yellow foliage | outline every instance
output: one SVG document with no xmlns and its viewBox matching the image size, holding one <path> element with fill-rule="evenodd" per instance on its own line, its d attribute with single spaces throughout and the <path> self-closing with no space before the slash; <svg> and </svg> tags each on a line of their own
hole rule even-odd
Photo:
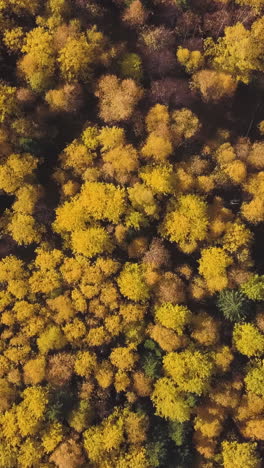
<svg viewBox="0 0 264 468">
<path fill-rule="evenodd" d="M 141 151 L 142 155 L 146 158 L 152 158 L 158 162 L 164 162 L 172 154 L 173 148 L 171 141 L 168 139 L 158 135 L 152 131 L 149 135 L 144 146 L 143 146 Z"/>
<path fill-rule="evenodd" d="M 213 65 L 218 69 L 231 74 L 238 80 L 240 80 L 245 83 L 248 83 L 251 77 L 252 72 L 257 71 L 263 71 L 263 66 L 261 60 L 261 56 L 263 52 L 262 45 L 259 41 L 259 38 L 263 36 L 263 17 L 253 23 L 251 30 L 246 29 L 244 25 L 239 21 L 235 25 L 225 28 L 225 36 L 218 39 L 217 43 L 214 43 L 210 37 L 205 40 L 205 52 L 212 60 Z"/>
<path fill-rule="evenodd" d="M 261 356 L 264 351 L 264 336 L 253 324 L 247 323 L 238 323 L 234 325 L 233 336 L 233 341 L 234 345 L 239 352 L 249 357 L 254 356 Z"/>
<path fill-rule="evenodd" d="M 34 208 L 37 201 L 40 195 L 40 191 L 37 187 L 30 185 L 26 185 L 26 184 L 16 191 L 16 196 L 17 198 L 12 207 L 12 209 L 16 212 L 33 215 Z"/>
<path fill-rule="evenodd" d="M 85 400 L 80 400 L 79 404 L 78 404 L 77 408 L 73 409 L 68 418 L 68 422 L 71 428 L 72 427 L 76 432 L 81 432 L 89 426 L 90 426 L 92 419 L 92 409 L 89 401 Z"/>
<path fill-rule="evenodd" d="M 89 376 L 96 366 L 96 356 L 95 354 L 88 351 L 79 351 L 77 354 L 75 362 L 75 372 L 79 375 L 85 377 Z"/>
<path fill-rule="evenodd" d="M 2 84 L 0 84 L 0 123 L 2 123 L 7 120 L 9 116 L 16 114 L 18 107 L 17 109 L 16 94 L 16 88 Z"/>
<path fill-rule="evenodd" d="M 178 333 L 178 335 L 183 335 L 184 327 L 190 322 L 191 318 L 191 312 L 186 306 L 180 305 L 174 305 L 171 303 L 165 302 L 160 306 L 156 307 L 155 312 L 155 319 L 161 323 L 164 326 L 172 329 Z"/>
<path fill-rule="evenodd" d="M 100 143 L 102 147 L 102 151 L 106 151 L 117 147 L 122 147 L 125 143 L 125 133 L 123 128 L 115 127 L 116 126 L 110 127 L 106 126 L 101 128 L 98 135 L 98 140 Z"/>
<path fill-rule="evenodd" d="M 233 262 L 231 258 L 223 249 L 216 247 L 210 247 L 212 248 L 203 249 L 201 252 L 201 257 L 199 261 L 199 273 L 202 274 L 206 282 L 208 288 L 211 292 L 220 291 L 227 287 L 228 281 L 226 269 L 230 266 Z"/>
<path fill-rule="evenodd" d="M 121 146 L 116 146 L 108 151 L 106 151 L 102 154 L 102 158 L 104 162 L 102 169 L 106 175 L 116 179 L 118 182 L 123 183 L 127 182 L 132 172 L 135 172 L 138 168 L 138 154 L 135 148 L 131 145 L 123 145 Z"/>
<path fill-rule="evenodd" d="M 101 53 L 103 51 L 105 38 L 102 33 L 98 32 L 94 26 L 92 29 L 88 30 L 86 35 L 83 33 L 74 35 L 74 37 L 69 36 L 66 41 L 63 48 L 59 52 L 58 62 L 62 76 L 65 80 L 71 82 L 71 81 L 80 80 L 87 82 L 91 77 L 91 65 L 95 62 L 99 62 Z"/>
<path fill-rule="evenodd" d="M 52 34 L 42 27 L 36 27 L 27 33 L 24 44 L 21 51 L 26 53 L 20 61 L 18 67 L 27 80 L 32 89 L 36 91 L 41 91 L 48 88 L 51 84 L 55 70 L 55 60 L 53 40 Z"/>
<path fill-rule="evenodd" d="M 113 373 L 113 368 L 111 364 L 108 360 L 103 360 L 96 368 L 95 377 L 97 381 L 99 386 L 104 389 L 109 387 L 113 382 L 114 372 Z"/>
<path fill-rule="evenodd" d="M 189 420 L 191 413 L 190 408 L 188 404 L 180 390 L 175 385 L 172 380 L 166 377 L 164 377 L 157 380 L 155 384 L 153 393 L 151 395 L 151 399 L 156 409 L 156 414 L 161 417 L 175 421 L 182 422 Z"/>
<path fill-rule="evenodd" d="M 130 380 L 128 375 L 127 374 L 127 373 L 122 370 L 118 369 L 117 373 L 115 374 L 114 385 L 115 388 L 117 392 L 122 392 L 127 390 L 127 389 L 130 384 Z M 111 360 L 111 357 L 110 358 Z"/>
<path fill-rule="evenodd" d="M 66 341 L 65 337 L 58 326 L 54 325 L 51 325 L 45 330 L 41 333 L 37 339 L 37 345 L 41 354 L 45 354 L 49 352 L 51 350 L 56 350 L 60 349 L 64 347 L 66 343 Z"/>
<path fill-rule="evenodd" d="M 29 154 L 25 153 L 23 154 L 11 154 L 7 159 L 4 165 L 0 166 L 0 188 L 9 193 L 13 193 L 23 185 L 25 178 L 31 175 L 36 168 L 38 163 L 37 159 Z"/>
<path fill-rule="evenodd" d="M 41 438 L 42 445 L 46 453 L 47 452 L 48 453 L 53 451 L 61 441 L 63 438 L 63 428 L 62 424 L 58 422 L 53 422 L 55 423 L 50 424 L 44 431 Z"/>
<path fill-rule="evenodd" d="M 113 246 L 108 234 L 104 228 L 99 226 L 89 227 L 86 230 L 74 231 L 71 236 L 71 240 L 72 248 L 75 253 L 84 255 L 89 258 L 97 255 L 104 252 L 111 253 Z"/>
<path fill-rule="evenodd" d="M 214 357 L 214 361 L 217 368 L 222 372 L 226 372 L 229 370 L 231 362 L 233 361 L 234 357 L 234 356 L 229 346 L 224 345 L 217 348 Z"/>
<path fill-rule="evenodd" d="M 34 243 L 39 243 L 41 240 L 41 233 L 43 232 L 43 228 L 39 227 L 36 223 L 33 216 L 27 214 L 19 213 L 14 213 L 11 218 L 11 222 L 8 224 L 7 229 L 12 237 L 17 243 L 19 245 L 28 245 Z"/>
<path fill-rule="evenodd" d="M 209 356 L 198 351 L 192 351 L 188 349 L 184 351 L 168 353 L 163 359 L 164 370 L 173 380 L 182 391 L 191 392 L 200 395 L 208 389 L 213 369 L 213 363 Z"/>
<path fill-rule="evenodd" d="M 84 337 L 84 336 L 86 332 L 86 327 L 82 320 L 78 319 L 79 318 L 74 318 L 72 322 L 65 323 L 67 324 L 63 326 L 63 331 L 66 338 L 68 342 L 73 343 L 77 343 L 80 338 Z"/>
<path fill-rule="evenodd" d="M 26 384 L 36 385 L 40 383 L 44 380 L 45 376 L 46 364 L 45 357 L 41 356 L 28 360 L 25 364 L 23 368 L 24 376 L 24 380 Z"/>
<path fill-rule="evenodd" d="M 10 52 L 16 53 L 20 51 L 22 49 L 24 36 L 25 34 L 22 28 L 18 26 L 11 29 L 6 30 L 3 37 L 3 42 Z"/>
<path fill-rule="evenodd" d="M 232 442 L 224 441 L 222 444 L 222 452 L 224 468 L 244 468 L 245 466 L 248 468 L 260 468 L 261 464 L 261 461 L 256 449 L 258 444 L 249 442 L 245 443 Z"/>
<path fill-rule="evenodd" d="M 232 253 L 237 252 L 238 249 L 244 247 L 249 247 L 253 239 L 253 235 L 251 231 L 243 224 L 239 222 L 233 223 L 229 222 L 226 226 L 226 232 L 223 238 L 222 237 L 223 248 L 228 251 Z"/>
<path fill-rule="evenodd" d="M 147 186 L 150 186 L 154 193 L 161 194 L 165 195 L 170 194 L 174 191 L 175 180 L 173 173 L 173 165 L 162 165 L 154 166 L 146 165 L 140 172 L 140 176 Z"/>
<path fill-rule="evenodd" d="M 125 322 L 128 323 L 138 322 L 142 321 L 146 312 L 146 307 L 138 304 L 129 303 L 125 303 L 120 305 L 119 313 L 121 314 Z"/>
<path fill-rule="evenodd" d="M 173 140 L 174 144 L 178 145 L 184 142 L 184 140 L 192 138 L 198 131 L 200 127 L 199 121 L 196 115 L 190 110 L 186 108 L 182 108 L 182 109 L 174 111 L 171 115 L 172 121 L 171 129 L 173 136 Z"/>
<path fill-rule="evenodd" d="M 144 274 L 142 266 L 138 264 L 129 263 L 127 262 L 124 267 L 119 276 L 117 282 L 121 292 L 125 297 L 134 301 L 144 301 L 148 300 L 149 296 L 149 289 L 144 280 Z"/>
<path fill-rule="evenodd" d="M 35 435 L 39 427 L 39 422 L 44 416 L 47 405 L 48 404 L 47 389 L 39 386 L 33 386 L 25 389 L 22 394 L 23 398 L 22 402 L 16 407 L 18 427 L 22 436 Z"/>
<path fill-rule="evenodd" d="M 168 211 L 162 224 L 160 230 L 163 236 L 168 237 L 170 241 L 177 242 L 181 250 L 182 250 L 186 253 L 192 253 L 198 246 L 199 241 L 204 240 L 206 236 L 208 223 L 208 219 L 207 206 L 203 199 L 195 195 L 190 194 L 188 195 L 183 195 L 178 198 L 172 206 L 172 209 Z"/>
<path fill-rule="evenodd" d="M 158 206 L 156 200 L 154 199 L 154 195 L 151 189 L 143 184 L 137 183 L 128 189 L 128 195 L 133 207 L 138 210 L 141 211 L 148 216 L 152 216 L 157 217 Z"/>
<path fill-rule="evenodd" d="M 197 51 L 191 51 L 188 49 L 180 46 L 177 51 L 176 56 L 177 54 L 177 58 L 181 65 L 183 65 L 188 73 L 192 73 L 203 66 L 204 60 L 204 59 L 200 51 L 196 50 Z"/>
<path fill-rule="evenodd" d="M 185 337 L 177 335 L 174 331 L 165 327 L 161 325 L 157 324 L 158 325 L 150 326 L 148 329 L 151 338 L 158 343 L 158 344 L 164 351 L 169 352 L 173 351 L 186 345 L 187 341 Z"/>
<path fill-rule="evenodd" d="M 229 74 L 208 69 L 204 69 L 197 72 L 193 75 L 191 84 L 193 88 L 198 89 L 201 94 L 205 102 L 211 101 L 216 102 L 226 97 L 228 98 L 232 97 L 236 90 L 237 84 L 236 80 Z"/>
<path fill-rule="evenodd" d="M 106 343 L 110 342 L 110 337 L 106 330 L 105 331 L 104 327 L 100 326 L 100 327 L 91 328 L 88 333 L 86 337 L 86 342 L 87 342 L 89 346 L 101 346 Z"/>
<path fill-rule="evenodd" d="M 110 355 L 110 360 L 112 364 L 120 370 L 122 371 L 127 370 L 132 370 L 135 364 L 138 359 L 138 355 L 132 351 L 134 350 L 129 347 L 118 347 L 113 349 Z"/>
<path fill-rule="evenodd" d="M 29 438 L 27 438 L 21 446 L 19 450 L 17 459 L 18 461 L 18 465 L 22 468 L 30 468 L 33 466 L 38 466 L 43 455 L 44 450 L 39 442 L 33 439 Z"/>
<path fill-rule="evenodd" d="M 72 303 L 70 299 L 67 295 L 60 295 L 56 297 L 57 298 L 47 300 L 47 304 L 50 308 L 55 314 L 54 319 L 56 323 L 60 324 L 68 321 L 73 318 L 76 312 L 75 311 L 72 305 Z"/>
</svg>

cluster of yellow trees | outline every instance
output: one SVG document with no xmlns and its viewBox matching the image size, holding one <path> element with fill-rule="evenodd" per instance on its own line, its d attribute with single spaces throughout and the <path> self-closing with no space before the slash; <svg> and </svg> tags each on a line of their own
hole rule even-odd
<svg viewBox="0 0 264 468">
<path fill-rule="evenodd" d="M 255 85 L 261 99 L 264 64 L 264 0 L 220 0 L 195 2 L 179 0 L 114 0 L 105 5 L 98 0 L 0 0 L 0 198 L 1 206 L 0 271 L 0 468 L 221 468 L 260 468 L 263 459 L 264 423 L 264 274 L 253 263 L 260 250 L 254 236 L 264 221 L 264 119 L 253 117 L 246 137 L 231 127 L 232 104 L 238 90 Z M 167 76 L 179 84 L 178 102 L 185 102 L 180 82 L 185 80 L 194 105 L 173 105 L 167 92 L 150 101 L 149 88 L 158 77 L 162 85 Z M 208 133 L 206 117 L 222 112 L 227 124 Z M 218 36 L 205 37 L 203 25 L 217 20 L 220 24 Z"/>
</svg>

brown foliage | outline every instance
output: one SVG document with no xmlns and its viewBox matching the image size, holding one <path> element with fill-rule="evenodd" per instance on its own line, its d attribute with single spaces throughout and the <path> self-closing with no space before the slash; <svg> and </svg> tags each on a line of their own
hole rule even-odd
<svg viewBox="0 0 264 468">
<path fill-rule="evenodd" d="M 163 302 L 170 302 L 178 304 L 185 302 L 186 298 L 185 290 L 185 286 L 182 280 L 175 274 L 170 272 L 166 272 L 159 281 L 156 287 L 154 292 L 158 301 Z"/>
<path fill-rule="evenodd" d="M 66 441 L 61 443 L 52 454 L 49 460 L 55 464 L 59 468 L 79 468 L 85 461 L 82 451 L 81 446 L 72 438 L 70 438 Z"/>
<path fill-rule="evenodd" d="M 154 238 L 151 243 L 149 247 L 149 249 L 145 254 L 143 258 L 143 263 L 149 264 L 154 266 L 156 268 L 164 267 L 168 267 L 169 265 L 170 259 L 170 255 L 168 250 L 166 249 L 162 240 L 158 238 Z"/>
<path fill-rule="evenodd" d="M 177 19 L 176 27 L 176 31 L 178 35 L 185 37 L 192 35 L 193 35 L 199 31 L 201 24 L 201 18 L 195 13 L 191 11 L 187 11 L 182 13 Z"/>
<path fill-rule="evenodd" d="M 46 376 L 47 380 L 52 384 L 56 386 L 62 386 L 69 382 L 72 376 L 73 372 L 74 363 L 74 359 L 71 354 L 67 353 L 59 353 L 50 357 L 48 362 Z"/>
<path fill-rule="evenodd" d="M 207 13 L 204 15 L 203 22 L 203 29 L 206 35 L 218 38 L 218 37 L 224 33 L 224 31 L 225 27 L 229 26 L 232 24 L 232 20 L 231 13 L 228 11 L 224 9 L 211 13 Z"/>
<path fill-rule="evenodd" d="M 148 12 L 144 7 L 144 6 L 140 0 L 134 0 L 125 10 L 121 19 L 131 27 L 138 27 L 143 25 L 146 23 L 148 16 Z"/>
<path fill-rule="evenodd" d="M 143 89 L 137 85 L 133 79 L 126 79 L 122 81 L 114 75 L 104 75 L 99 81 L 95 95 L 99 98 L 100 116 L 105 122 L 115 122 L 124 120 L 128 120 L 131 116 L 134 108 L 143 95 Z"/>
<path fill-rule="evenodd" d="M 152 103 L 154 104 L 158 103 L 177 107 L 181 106 L 188 107 L 197 99 L 194 93 L 190 88 L 186 80 L 169 77 L 159 80 L 152 81 L 149 96 Z"/>
</svg>

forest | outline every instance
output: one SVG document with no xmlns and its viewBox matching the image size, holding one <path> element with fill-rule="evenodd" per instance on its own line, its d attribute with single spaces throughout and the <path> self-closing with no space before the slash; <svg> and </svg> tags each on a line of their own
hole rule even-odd
<svg viewBox="0 0 264 468">
<path fill-rule="evenodd" d="M 264 39 L 264 0 L 0 0 L 0 468 L 262 468 L 264 457 Z"/>
</svg>

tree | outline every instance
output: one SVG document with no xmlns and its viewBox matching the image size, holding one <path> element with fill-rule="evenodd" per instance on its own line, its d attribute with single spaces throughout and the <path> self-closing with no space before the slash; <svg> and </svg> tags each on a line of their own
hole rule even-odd
<svg viewBox="0 0 264 468">
<path fill-rule="evenodd" d="M 173 136 L 173 141 L 176 146 L 180 145 L 186 140 L 191 138 L 195 136 L 200 128 L 199 118 L 190 110 L 186 108 L 182 108 L 182 109 L 174 111 L 171 115 L 172 121 L 171 129 Z"/>
<path fill-rule="evenodd" d="M 181 423 L 190 419 L 191 414 L 191 410 L 190 405 L 188 402 L 188 398 L 179 390 L 171 379 L 166 377 L 164 377 L 157 380 L 154 386 L 154 390 L 151 395 L 151 399 L 155 406 L 156 410 L 156 414 L 163 418 L 172 420 L 173 421 L 177 421 Z"/>
<path fill-rule="evenodd" d="M 33 359 L 28 360 L 25 364 L 23 368 L 24 376 L 24 380 L 26 384 L 29 384 L 36 385 L 40 383 L 44 380 L 45 376 L 46 365 L 46 361 L 44 356 L 40 356 Z"/>
<path fill-rule="evenodd" d="M 201 251 L 201 257 L 199 261 L 199 273 L 202 274 L 205 279 L 208 288 L 211 292 L 220 291 L 225 288 L 228 284 L 228 280 L 226 270 L 233 262 L 231 257 L 222 249 L 217 247 L 210 247 Z"/>
<path fill-rule="evenodd" d="M 16 88 L 1 83 L 0 86 L 0 122 L 3 123 L 9 118 L 17 114 L 18 111 L 18 107 L 16 97 Z"/>
<path fill-rule="evenodd" d="M 81 86 L 78 84 L 65 84 L 64 86 L 57 89 L 52 89 L 47 92 L 45 96 L 45 99 L 49 105 L 52 111 L 63 112 L 77 112 L 82 105 L 83 101 L 83 92 Z"/>
<path fill-rule="evenodd" d="M 123 128 L 121 128 L 113 126 L 111 127 L 105 126 L 100 129 L 98 136 L 98 139 L 102 147 L 102 151 L 104 151 L 119 147 L 123 147 L 125 144 L 125 132 Z"/>
<path fill-rule="evenodd" d="M 117 146 L 114 148 L 104 152 L 102 156 L 104 163 L 102 170 L 106 175 L 114 178 L 121 183 L 125 183 L 129 181 L 132 172 L 135 172 L 138 168 L 138 155 L 136 149 L 131 145 L 125 145 L 121 146 Z"/>
<path fill-rule="evenodd" d="M 160 229 L 161 234 L 165 237 L 169 238 L 170 241 L 177 242 L 181 250 L 186 253 L 192 253 L 198 246 L 200 241 L 205 239 L 207 232 L 207 228 L 209 221 L 208 217 L 207 206 L 201 197 L 195 195 L 189 194 L 180 196 L 172 205 L 165 217 Z"/>
<path fill-rule="evenodd" d="M 204 69 L 197 72 L 192 76 L 192 80 L 191 85 L 193 89 L 197 89 L 205 102 L 217 102 L 224 98 L 231 98 L 234 94 L 236 90 L 237 83 L 233 77 L 229 74 L 208 69 Z"/>
<path fill-rule="evenodd" d="M 249 369 L 245 378 L 245 383 L 247 391 L 263 397 L 264 395 L 264 361 L 258 360 L 257 360 L 255 364 L 252 365 Z"/>
<path fill-rule="evenodd" d="M 255 142 L 252 146 L 252 147 L 249 153 L 246 161 L 253 169 L 262 170 L 264 169 L 263 158 L 262 159 L 263 151 L 263 143 L 261 142 Z"/>
<path fill-rule="evenodd" d="M 183 65 L 188 73 L 191 73 L 195 71 L 203 66 L 204 60 L 202 55 L 200 51 L 196 50 L 195 51 L 191 51 L 188 49 L 180 46 L 177 50 L 177 58 L 181 65 Z"/>
<path fill-rule="evenodd" d="M 217 301 L 217 305 L 220 310 L 223 314 L 225 318 L 233 322 L 242 321 L 249 315 L 250 309 L 250 304 L 246 297 L 242 292 L 238 290 L 225 289 L 219 292 Z"/>
<path fill-rule="evenodd" d="M 224 468 L 232 468 L 230 467 L 238 468 L 242 468 L 246 466 L 249 468 L 260 468 L 261 464 L 261 461 L 256 449 L 258 444 L 249 442 L 245 443 L 232 442 L 224 441 L 222 444 L 222 454 L 223 458 Z"/>
<path fill-rule="evenodd" d="M 134 109 L 138 102 L 143 97 L 143 90 L 131 79 L 126 79 L 122 81 L 115 75 L 105 75 L 99 80 L 97 88 L 96 95 L 99 98 L 100 116 L 102 120 L 108 123 L 121 121 L 124 120 L 128 120 L 131 116 Z"/>
<path fill-rule="evenodd" d="M 0 165 L 0 188 L 9 193 L 13 193 L 23 185 L 26 178 L 30 176 L 34 171 L 37 168 L 38 162 L 31 154 L 25 153 L 23 154 L 13 154 L 9 155 L 4 165 Z"/>
<path fill-rule="evenodd" d="M 118 285 L 122 294 L 129 299 L 136 301 L 141 301 L 143 302 L 149 299 L 149 289 L 144 279 L 142 266 L 138 264 L 134 264 L 127 262 L 121 272 L 117 280 Z"/>
<path fill-rule="evenodd" d="M 172 329 L 176 331 L 179 335 L 183 334 L 184 327 L 190 322 L 191 318 L 191 312 L 186 306 L 180 305 L 174 305 L 171 303 L 165 302 L 160 306 L 156 307 L 155 312 L 155 319 L 159 322 L 164 326 Z"/>
<path fill-rule="evenodd" d="M 104 228 L 99 226 L 93 226 L 95 227 L 90 227 L 85 230 L 79 231 L 73 231 L 71 238 L 72 250 L 78 254 L 82 254 L 88 257 L 88 258 L 93 257 L 103 252 L 111 253 L 113 249 L 113 246 L 108 234 Z"/>
<path fill-rule="evenodd" d="M 131 78 L 135 80 L 139 80 L 141 79 L 143 74 L 142 67 L 142 61 L 139 55 L 134 53 L 126 53 L 123 57 L 120 63 L 120 67 L 121 75 L 124 78 Z"/>
<path fill-rule="evenodd" d="M 134 353 L 132 348 L 130 347 L 116 347 L 118 348 L 114 348 L 110 355 L 110 359 L 111 363 L 119 369 L 123 371 L 126 370 L 132 370 L 138 358 L 137 354 Z"/>
<path fill-rule="evenodd" d="M 28 468 L 35 465 L 35 466 L 39 464 L 44 452 L 43 448 L 39 442 L 31 438 L 27 438 L 23 444 L 21 446 L 18 453 L 18 457 L 17 460 L 19 465 L 23 468 Z"/>
<path fill-rule="evenodd" d="M 191 334 L 192 338 L 196 340 L 200 345 L 205 346 L 210 346 L 215 345 L 219 340 L 219 323 L 215 319 L 205 312 L 200 311 L 197 315 L 193 315 L 191 319 L 191 324 L 192 332 Z"/>
<path fill-rule="evenodd" d="M 19 245 L 26 245 L 34 243 L 39 243 L 41 239 L 41 230 L 36 224 L 33 216 L 27 214 L 17 213 L 12 216 L 11 221 L 7 227 L 8 231 L 12 237 L 17 243 Z"/>
<path fill-rule="evenodd" d="M 55 51 L 53 43 L 53 38 L 51 33 L 42 27 L 36 27 L 27 33 L 25 43 L 22 48 L 22 50 L 25 54 L 19 62 L 18 67 L 19 70 L 24 76 L 33 90 L 39 92 L 51 87 L 54 78 L 55 68 Z"/>
<path fill-rule="evenodd" d="M 168 164 L 169 165 L 156 165 L 154 166 L 150 165 L 146 165 L 140 172 L 140 176 L 146 185 L 150 186 L 152 190 L 156 193 L 165 195 L 173 193 L 175 184 L 175 180 L 173 172 L 173 166 Z"/>
<path fill-rule="evenodd" d="M 253 23 L 250 31 L 246 29 L 244 25 L 239 22 L 232 26 L 225 28 L 225 35 L 219 39 L 215 44 L 211 38 L 205 39 L 205 54 L 210 57 L 215 68 L 219 69 L 232 75 L 238 80 L 240 80 L 245 83 L 248 83 L 254 71 L 263 71 L 263 66 L 261 60 L 261 56 L 263 52 L 263 46 L 260 44 L 258 39 L 263 35 L 263 17 Z"/>
<path fill-rule="evenodd" d="M 195 393 L 200 395 L 208 390 L 208 388 L 213 370 L 213 363 L 209 356 L 198 351 L 192 351 L 188 349 L 181 352 L 173 352 L 166 355 L 163 359 L 163 364 L 165 372 L 169 375 L 178 386 L 181 391 Z"/>
<path fill-rule="evenodd" d="M 242 284 L 241 287 L 242 292 L 251 300 L 256 301 L 260 301 L 264 300 L 264 275 L 260 275 L 256 274 L 257 275 L 254 275 L 247 281 Z"/>
<path fill-rule="evenodd" d="M 237 350 L 241 353 L 249 357 L 256 356 L 260 356 L 264 351 L 264 336 L 254 325 L 249 323 L 243 324 L 236 324 L 233 331 L 233 342 Z"/>
<path fill-rule="evenodd" d="M 40 335 L 37 340 L 37 345 L 41 354 L 45 354 L 49 352 L 49 350 L 56 350 L 60 349 L 64 347 L 66 343 L 66 340 L 59 327 L 55 325 L 51 325 L 42 333 Z"/>
<path fill-rule="evenodd" d="M 171 141 L 153 132 L 148 137 L 145 144 L 142 148 L 141 153 L 146 158 L 152 158 L 158 162 L 165 162 L 170 155 L 171 155 L 173 151 L 173 147 Z"/>
<path fill-rule="evenodd" d="M 91 77 L 91 66 L 98 58 L 98 53 L 104 42 L 103 34 L 97 32 L 98 37 L 95 43 L 88 41 L 86 35 L 82 33 L 73 37 L 69 36 L 66 41 L 64 47 L 60 50 L 58 60 L 62 77 L 68 82 L 74 82 L 75 80 L 79 80 L 85 82 L 89 81 Z"/>
<path fill-rule="evenodd" d="M 68 438 L 68 439 L 60 444 L 50 456 L 50 462 L 55 463 L 58 468 L 77 468 L 82 465 L 85 461 L 84 455 L 82 450 L 81 445 L 72 438 Z"/>
<path fill-rule="evenodd" d="M 142 26 L 146 22 L 148 15 L 148 13 L 144 7 L 144 6 L 141 0 L 133 0 L 129 5 L 124 11 L 122 18 L 122 20 L 126 23 L 131 27 L 135 27 L 136 28 Z"/>
<path fill-rule="evenodd" d="M 69 353 L 58 353 L 49 357 L 47 361 L 46 376 L 46 380 L 53 385 L 57 387 L 61 387 L 67 384 L 71 379 L 73 374 L 74 364 L 74 360 L 73 356 Z"/>
</svg>

